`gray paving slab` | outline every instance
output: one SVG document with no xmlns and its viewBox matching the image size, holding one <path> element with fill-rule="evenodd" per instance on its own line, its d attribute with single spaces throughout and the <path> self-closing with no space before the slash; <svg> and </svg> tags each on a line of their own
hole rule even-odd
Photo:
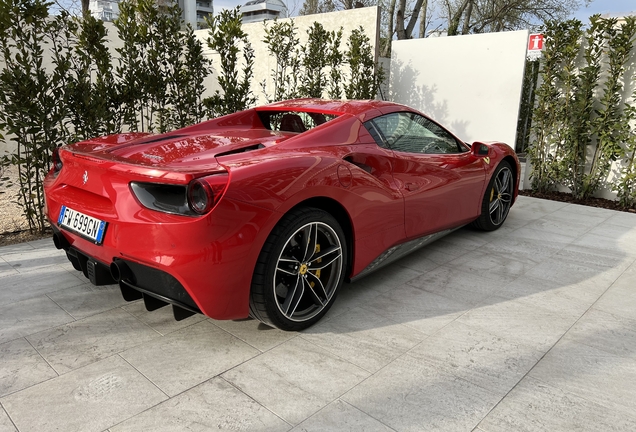
<svg viewBox="0 0 636 432">
<path fill-rule="evenodd" d="M 340 400 L 336 400 L 291 430 L 291 432 L 355 432 L 359 431 L 372 432 L 390 432 L 394 430 L 349 404 Z"/>
<path fill-rule="evenodd" d="M 0 399 L 0 401 L 20 432 L 45 432 L 49 431 L 82 432 L 102 431 L 165 400 L 168 397 L 120 357 L 116 355 L 111 357 Z"/>
<path fill-rule="evenodd" d="M 495 405 L 503 395 L 492 392 L 441 370 L 428 362 L 423 362 L 409 356 L 402 356 L 392 363 L 390 368 L 384 368 L 343 396 L 343 400 L 390 427 L 400 431 L 418 431 L 429 430 L 453 432 L 463 430 L 471 431 Z"/>
<path fill-rule="evenodd" d="M 16 432 L 17 430 L 9 417 L 4 409 L 0 405 L 0 432 Z"/>
<path fill-rule="evenodd" d="M 238 366 L 221 376 L 252 398 L 291 424 L 296 425 L 315 413 L 367 378 L 370 373 L 301 338 L 295 338 L 253 359 Z"/>
<path fill-rule="evenodd" d="M 210 321 L 206 320 L 160 338 L 146 343 L 126 351 L 121 354 L 123 358 L 136 368 L 167 394 L 173 396 L 224 372 L 258 355 L 260 352 L 237 338 L 213 325 Z"/>
<path fill-rule="evenodd" d="M 0 345 L 0 358 L 2 361 L 0 364 L 0 397 L 13 393 L 58 376 L 55 371 L 33 347 L 26 339 L 20 338 Z"/>
<path fill-rule="evenodd" d="M 462 228 L 410 256 L 363 279 L 343 286 L 335 304 L 319 324 L 303 332 L 280 332 L 254 320 L 216 321 L 197 315 L 177 323 L 168 307 L 149 313 L 141 302 L 124 303 L 116 286 L 92 287 L 47 240 L 0 248 L 0 432 L 49 431 L 215 430 L 312 431 L 411 431 L 434 430 L 460 432 L 541 431 L 636 431 L 636 215 L 520 196 L 503 228 L 489 234 Z"/>
<path fill-rule="evenodd" d="M 636 418 L 625 413 L 621 413 L 550 385 L 544 382 L 531 378 L 526 378 L 479 424 L 479 430 L 485 432 L 518 432 L 579 431 L 630 432 L 636 430 Z"/>
<path fill-rule="evenodd" d="M 160 336 L 160 335 L 141 323 L 135 318 L 121 309 L 114 309 L 109 311 L 48 330 L 27 336 L 28 340 L 58 373 L 63 374 L 73 370 L 90 364 Z"/>
<path fill-rule="evenodd" d="M 289 430 L 290 425 L 288 424 L 221 378 L 217 377 L 209 380 L 115 426 L 110 428 L 110 432 L 130 432 L 147 431 L 160 432 L 189 431 L 244 431 L 281 432 Z"/>
</svg>

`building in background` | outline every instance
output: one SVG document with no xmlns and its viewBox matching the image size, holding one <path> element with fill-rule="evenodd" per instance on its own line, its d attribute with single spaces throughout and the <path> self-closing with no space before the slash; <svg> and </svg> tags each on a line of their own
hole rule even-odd
<svg viewBox="0 0 636 432">
<path fill-rule="evenodd" d="M 251 0 L 241 7 L 241 11 L 243 15 L 242 22 L 245 23 L 260 22 L 277 18 L 285 18 L 287 14 L 287 10 L 285 4 L 280 0 Z"/>
<path fill-rule="evenodd" d="M 205 17 L 213 14 L 213 0 L 178 0 L 178 4 L 182 10 L 182 15 L 185 22 L 191 24 L 194 29 L 205 27 Z M 119 8 L 118 6 L 119 0 L 91 0 L 89 4 L 89 9 L 93 17 L 106 21 L 114 21 L 119 15 Z M 158 3 L 167 5 L 174 4 L 172 0 L 157 0 Z"/>
<path fill-rule="evenodd" d="M 91 14 L 94 18 L 103 20 L 104 21 L 112 21 L 116 19 L 119 15 L 118 0 L 91 0 L 89 3 L 89 10 Z"/>
</svg>

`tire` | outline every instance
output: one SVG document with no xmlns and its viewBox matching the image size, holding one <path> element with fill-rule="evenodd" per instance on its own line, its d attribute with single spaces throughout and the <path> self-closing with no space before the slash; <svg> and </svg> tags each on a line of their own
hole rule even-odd
<svg viewBox="0 0 636 432">
<path fill-rule="evenodd" d="M 471 225 L 475 228 L 486 231 L 493 231 L 502 226 L 508 215 L 512 202 L 514 191 L 514 178 L 511 166 L 507 161 L 502 161 L 495 170 L 487 187 L 482 201 L 481 214 Z"/>
<path fill-rule="evenodd" d="M 268 325 L 287 331 L 298 331 L 313 325 L 325 315 L 334 302 L 338 291 L 343 283 L 347 260 L 347 250 L 344 232 L 334 217 L 324 211 L 314 208 L 301 208 L 292 211 L 283 217 L 267 239 L 260 254 L 253 274 L 250 297 L 250 315 Z"/>
</svg>

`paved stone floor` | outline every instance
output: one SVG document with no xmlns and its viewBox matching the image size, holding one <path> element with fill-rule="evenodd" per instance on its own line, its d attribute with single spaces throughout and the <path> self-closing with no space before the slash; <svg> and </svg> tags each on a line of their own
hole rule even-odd
<svg viewBox="0 0 636 432">
<path fill-rule="evenodd" d="M 49 240 L 0 248 L 0 431 L 196 431 L 219 430 L 272 431 L 445 431 L 457 432 L 564 431 L 636 431 L 636 215 L 549 201 L 520 197 L 503 228 L 490 234 L 463 229 L 354 284 L 346 284 L 330 313 L 318 325 L 301 333 L 287 333 L 268 328 L 253 320 L 221 322 L 197 316 L 175 323 L 168 307 L 149 314 L 139 302 L 124 303 L 116 286 L 94 287 L 78 274 Z"/>
</svg>

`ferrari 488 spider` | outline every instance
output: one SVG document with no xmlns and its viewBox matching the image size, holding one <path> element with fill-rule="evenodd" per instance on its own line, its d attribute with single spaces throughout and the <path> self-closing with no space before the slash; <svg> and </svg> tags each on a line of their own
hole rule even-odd
<svg viewBox="0 0 636 432">
<path fill-rule="evenodd" d="M 238 319 L 250 316 L 272 326 L 287 330 L 299 330 L 316 323 L 331 307 L 344 280 L 356 279 L 468 223 L 484 231 L 500 228 L 517 196 L 520 167 L 514 152 L 505 144 L 476 142 L 469 146 L 428 117 L 406 106 L 380 101 L 335 101 L 305 99 L 281 102 L 243 111 L 160 135 L 129 133 L 108 136 L 61 147 L 54 154 L 54 164 L 45 181 L 46 211 L 54 230 L 54 244 L 65 251 L 73 266 L 97 285 L 118 283 L 125 300 L 143 300 L 148 311 L 171 304 L 176 320 L 199 312 L 216 319 Z"/>
</svg>

